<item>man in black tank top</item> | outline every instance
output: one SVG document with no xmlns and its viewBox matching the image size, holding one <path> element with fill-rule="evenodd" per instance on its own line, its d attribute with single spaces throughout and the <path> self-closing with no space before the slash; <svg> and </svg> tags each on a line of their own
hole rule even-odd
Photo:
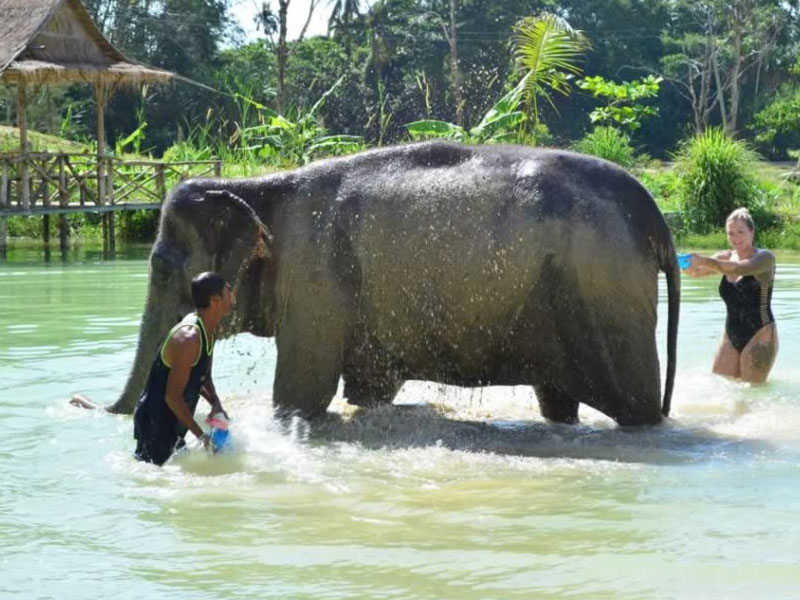
<svg viewBox="0 0 800 600">
<path fill-rule="evenodd" d="M 200 394 L 212 405 L 211 413 L 224 412 L 211 379 L 211 371 L 215 330 L 220 320 L 235 308 L 235 296 L 229 284 L 217 273 L 205 272 L 195 277 L 191 283 L 192 298 L 196 311 L 189 314 L 169 332 L 163 341 L 153 362 L 147 382 L 134 412 L 134 437 L 137 442 L 135 453 L 137 459 L 161 466 L 179 448 L 185 445 L 184 436 L 189 430 L 208 447 L 209 439 L 194 419 L 194 414 Z"/>
</svg>

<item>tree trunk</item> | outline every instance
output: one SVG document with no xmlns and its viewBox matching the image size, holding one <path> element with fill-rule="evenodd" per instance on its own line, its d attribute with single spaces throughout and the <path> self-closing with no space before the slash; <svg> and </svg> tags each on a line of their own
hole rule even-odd
<svg viewBox="0 0 800 600">
<path fill-rule="evenodd" d="M 286 65 L 288 56 L 287 43 L 287 17 L 288 7 L 291 0 L 279 0 L 279 34 L 277 50 L 277 69 L 276 104 L 277 112 L 282 114 L 284 106 L 285 78 Z"/>
<path fill-rule="evenodd" d="M 712 64 L 717 93 L 717 100 L 718 100 L 723 128 L 727 131 L 728 118 L 726 109 L 724 89 L 720 74 L 717 47 L 714 48 Z"/>
<path fill-rule="evenodd" d="M 456 104 L 456 124 L 460 127 L 464 128 L 464 104 L 461 86 L 461 78 L 458 57 L 457 23 L 456 19 L 457 7 L 457 0 L 450 0 L 450 36 L 449 38 L 450 50 L 452 89 L 453 97 Z"/>
<path fill-rule="evenodd" d="M 743 50 L 743 43 L 744 29 L 750 21 L 750 6 L 748 2 L 741 2 L 733 7 L 733 38 L 732 42 L 733 54 L 733 63 L 730 78 L 731 91 L 730 98 L 730 111 L 729 120 L 726 126 L 726 130 L 732 137 L 736 134 L 738 127 L 738 113 L 740 101 L 740 79 L 742 74 L 744 61 Z"/>
</svg>

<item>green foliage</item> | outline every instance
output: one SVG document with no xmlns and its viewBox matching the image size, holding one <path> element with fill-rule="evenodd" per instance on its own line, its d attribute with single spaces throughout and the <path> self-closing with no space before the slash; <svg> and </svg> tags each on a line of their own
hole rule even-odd
<svg viewBox="0 0 800 600">
<path fill-rule="evenodd" d="M 643 170 L 637 173 L 637 177 L 640 181 L 648 190 L 655 200 L 659 208 L 663 212 L 681 212 L 680 178 L 674 170 L 654 170 Z"/>
<path fill-rule="evenodd" d="M 766 196 L 755 175 L 755 163 L 757 156 L 744 142 L 730 138 L 722 130 L 714 128 L 685 142 L 676 156 L 676 168 L 681 180 L 680 188 L 681 202 L 684 218 L 689 230 L 696 233 L 706 233 L 715 228 L 723 227 L 728 214 L 738 207 L 747 207 L 761 226 L 775 219 L 766 208 Z"/>
<path fill-rule="evenodd" d="M 342 135 L 328 135 L 324 127 L 318 121 L 317 113 L 327 98 L 341 82 L 341 77 L 332 87 L 327 90 L 307 112 L 300 114 L 293 120 L 283 116 L 268 107 L 240 95 L 238 97 L 244 107 L 253 107 L 257 112 L 258 125 L 239 126 L 234 141 L 238 138 L 241 150 L 247 155 L 254 153 L 260 159 L 272 164 L 293 166 L 306 164 L 316 157 L 348 154 L 364 149 L 364 142 L 360 136 Z"/>
<path fill-rule="evenodd" d="M 597 156 L 626 168 L 632 167 L 636 162 L 634 149 L 631 144 L 629 136 L 613 127 L 601 126 L 594 129 L 582 139 L 573 145 L 574 150 L 582 153 Z"/>
<path fill-rule="evenodd" d="M 137 211 L 121 211 L 116 218 L 116 224 L 119 238 L 128 241 L 155 240 L 159 221 L 160 211 L 150 210 L 141 210 Z"/>
<path fill-rule="evenodd" d="M 782 89 L 776 98 L 767 106 L 756 114 L 750 128 L 755 134 L 755 140 L 763 150 L 775 157 L 784 158 L 788 157 L 788 150 L 800 148 L 800 86 L 789 86 Z"/>
<path fill-rule="evenodd" d="M 408 123 L 406 126 L 413 140 L 436 138 L 444 138 L 466 143 L 507 143 L 515 141 L 520 141 L 521 125 L 526 119 L 525 114 L 518 109 L 531 74 L 525 75 L 513 90 L 501 98 L 483 117 L 480 123 L 469 131 L 455 124 L 436 120 L 424 120 Z"/>
<path fill-rule="evenodd" d="M 609 126 L 619 126 L 632 132 L 640 129 L 642 119 L 646 117 L 653 117 L 658 115 L 658 108 L 639 103 L 643 100 L 657 96 L 662 78 L 650 75 L 642 80 L 618 83 L 607 80 L 600 76 L 587 77 L 577 81 L 575 85 L 589 92 L 596 98 L 604 99 L 606 104 L 593 110 L 590 114 L 590 119 L 593 124 L 598 123 Z"/>
<path fill-rule="evenodd" d="M 575 30 L 563 19 L 554 14 L 544 13 L 536 17 L 524 17 L 513 26 L 513 45 L 517 71 L 526 80 L 525 91 L 526 113 L 532 117 L 531 125 L 535 126 L 539 120 L 538 97 L 544 98 L 554 109 L 551 92 L 557 92 L 563 95 L 569 95 L 570 89 L 569 81 L 573 76 L 582 73 L 576 62 L 590 47 L 588 40 L 581 32 Z"/>
</svg>

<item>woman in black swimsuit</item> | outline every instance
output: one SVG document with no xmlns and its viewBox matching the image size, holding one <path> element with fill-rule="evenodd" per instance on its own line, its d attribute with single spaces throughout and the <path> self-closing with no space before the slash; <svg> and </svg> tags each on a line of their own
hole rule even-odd
<svg viewBox="0 0 800 600">
<path fill-rule="evenodd" d="M 765 381 L 774 363 L 778 348 L 778 337 L 774 318 L 770 306 L 774 282 L 776 263 L 774 255 L 767 250 L 757 248 L 753 245 L 754 231 L 753 221 L 747 209 L 741 208 L 732 212 L 726 220 L 726 234 L 732 250 L 718 253 L 711 257 L 692 254 L 691 265 L 685 272 L 694 277 L 722 273 L 719 292 L 726 305 L 727 315 L 724 332 L 714 362 L 713 373 L 740 378 L 744 381 L 758 383 Z"/>
</svg>

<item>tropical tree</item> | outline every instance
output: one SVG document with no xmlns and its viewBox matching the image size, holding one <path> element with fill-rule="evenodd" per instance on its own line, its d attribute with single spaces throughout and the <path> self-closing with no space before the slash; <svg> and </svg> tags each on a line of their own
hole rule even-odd
<svg viewBox="0 0 800 600">
<path fill-rule="evenodd" d="M 605 105 L 594 109 L 590 114 L 590 119 L 593 124 L 602 124 L 608 126 L 619 126 L 632 132 L 640 129 L 642 118 L 657 116 L 658 108 L 640 103 L 642 100 L 657 97 L 662 78 L 649 75 L 645 79 L 619 83 L 607 80 L 600 76 L 587 77 L 577 81 L 576 85 L 592 94 L 596 98 L 604 99 Z"/>
<path fill-rule="evenodd" d="M 330 0 L 333 7 L 329 18 L 328 25 L 329 31 L 333 31 L 340 32 L 344 45 L 345 52 L 349 58 L 352 52 L 352 29 L 353 23 L 360 15 L 360 0 Z"/>
<path fill-rule="evenodd" d="M 518 75 L 525 77 L 526 83 L 524 101 L 529 125 L 534 131 L 539 121 L 539 97 L 543 98 L 554 107 L 551 96 L 552 91 L 567 96 L 570 92 L 569 80 L 582 72 L 576 61 L 591 47 L 588 39 L 579 31 L 575 30 L 562 18 L 549 12 L 535 17 L 525 17 L 514 25 L 513 47 Z"/>
</svg>

